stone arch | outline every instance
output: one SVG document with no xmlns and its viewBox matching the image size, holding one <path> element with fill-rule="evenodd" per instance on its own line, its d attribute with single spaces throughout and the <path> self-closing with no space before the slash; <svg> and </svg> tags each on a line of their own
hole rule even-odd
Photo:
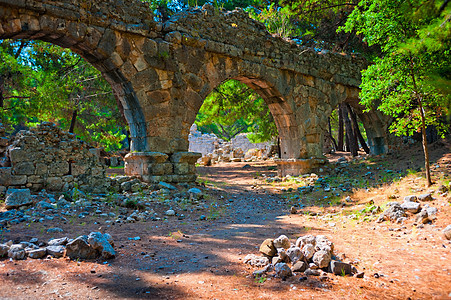
<svg viewBox="0 0 451 300">
<path fill-rule="evenodd" d="M 214 88 L 231 79 L 237 80 L 245 84 L 261 96 L 268 106 L 273 117 L 279 134 L 282 159 L 298 159 L 301 155 L 301 148 L 305 148 L 300 137 L 299 130 L 294 109 L 281 93 L 278 89 L 276 80 L 272 80 L 278 77 L 274 77 L 266 76 L 266 72 L 259 74 L 256 72 L 242 71 L 245 67 L 241 66 L 242 61 L 234 61 L 223 58 L 217 60 L 224 62 L 208 72 L 210 77 L 203 79 L 203 89 L 197 93 L 192 88 L 188 87 L 187 91 L 188 97 L 197 99 L 192 103 L 196 103 L 191 112 L 187 117 L 183 131 L 187 138 L 189 133 L 189 129 L 194 122 L 195 117 L 203 103 L 204 99 L 212 92 Z M 204 63 L 208 64 L 208 60 Z"/>
<path fill-rule="evenodd" d="M 129 125 L 132 139 L 131 151 L 143 151 L 147 149 L 146 138 L 146 130 L 144 118 L 139 101 L 135 93 L 129 80 L 126 79 L 114 60 L 121 59 L 110 55 L 116 46 L 117 38 L 117 33 L 111 30 L 93 26 L 90 27 L 83 23 L 72 22 L 46 15 L 39 16 L 31 14 L 19 14 L 11 9 L 8 21 L 1 23 L 0 38 L 5 39 L 14 39 L 39 40 L 70 49 L 82 57 L 95 68 L 100 71 L 102 75 L 111 86 L 119 106 L 122 111 Z"/>
</svg>

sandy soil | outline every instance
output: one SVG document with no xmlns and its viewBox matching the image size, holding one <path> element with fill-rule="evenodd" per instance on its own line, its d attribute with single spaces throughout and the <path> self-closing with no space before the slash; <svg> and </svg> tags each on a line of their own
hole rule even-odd
<svg viewBox="0 0 451 300">
<path fill-rule="evenodd" d="M 277 173 L 270 162 L 258 163 L 232 163 L 199 168 L 201 188 L 208 196 L 205 201 L 211 205 L 208 210 L 182 211 L 186 218 L 169 217 L 165 220 L 142 222 L 112 226 L 93 216 L 72 222 L 23 223 L 11 226 L 1 233 L 0 242 L 12 240 L 17 242 L 37 237 L 41 240 L 63 236 L 74 237 L 94 231 L 109 232 L 114 238 L 117 257 L 111 260 L 75 261 L 68 258 L 14 261 L 4 258 L 0 260 L 0 299 L 278 299 L 451 299 L 451 242 L 444 239 L 442 229 L 451 223 L 450 196 L 437 192 L 440 183 L 448 184 L 451 165 L 450 144 L 442 142 L 432 146 L 433 172 L 436 184 L 430 188 L 435 199 L 427 204 L 438 209 L 437 220 L 420 228 L 414 225 L 412 216 L 402 225 L 389 222 L 375 223 L 376 216 L 361 211 L 371 204 L 382 205 L 392 198 L 423 194 L 429 191 L 421 174 L 405 170 L 421 167 L 422 155 L 420 148 L 412 148 L 397 154 L 351 161 L 345 173 L 334 174 L 334 164 L 323 169 L 322 175 L 329 173 L 330 186 L 345 178 L 357 184 L 370 169 L 373 174 L 360 188 L 339 192 L 339 196 L 330 197 L 330 192 L 318 191 L 306 195 L 298 193 L 296 189 L 300 184 L 293 181 L 269 183 L 265 179 Z M 366 273 L 363 279 L 329 274 L 327 279 L 311 276 L 305 281 L 299 281 L 299 275 L 283 281 L 278 278 L 256 279 L 252 277 L 253 268 L 241 262 L 248 253 L 258 254 L 258 247 L 265 238 L 275 238 L 284 233 L 294 242 L 297 237 L 307 234 L 324 234 L 335 243 L 335 254 L 356 265 L 357 269 Z M 65 233 L 49 235 L 45 229 L 56 226 L 63 228 Z M 384 177 L 387 169 L 399 175 L 396 180 Z M 155 206 L 156 212 L 162 212 L 169 207 Z M 291 206 L 297 207 L 299 214 L 290 214 Z M 339 153 L 329 159 L 336 160 L 345 154 Z M 345 196 L 350 196 L 352 201 L 345 201 Z M 205 215 L 207 220 L 200 220 L 200 215 Z M 128 239 L 137 236 L 142 239 L 138 240 Z"/>
</svg>

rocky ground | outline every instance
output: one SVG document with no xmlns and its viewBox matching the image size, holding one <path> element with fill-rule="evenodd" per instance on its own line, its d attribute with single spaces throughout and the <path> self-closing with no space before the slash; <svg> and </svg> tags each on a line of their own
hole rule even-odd
<svg viewBox="0 0 451 300">
<path fill-rule="evenodd" d="M 274 164 L 268 163 L 232 163 L 199 168 L 200 176 L 197 185 L 161 186 L 123 194 L 88 195 L 75 191 L 61 196 L 42 192 L 31 197 L 33 204 L 9 210 L 2 204 L 0 219 L 1 227 L 0 242 L 9 247 L 0 262 L 0 297 L 10 299 L 115 299 L 119 298 L 182 299 L 303 299 L 307 298 L 344 299 L 401 299 L 447 299 L 451 297 L 450 278 L 451 242 L 446 239 L 444 230 L 451 222 L 449 179 L 451 164 L 450 143 L 439 142 L 432 145 L 432 166 L 435 185 L 426 188 L 423 174 L 419 169 L 422 165 L 422 150 L 416 146 L 393 155 L 352 159 L 342 153 L 330 157 L 331 163 L 315 174 L 290 178 L 277 178 Z M 311 271 L 294 269 L 296 263 L 273 253 L 272 262 L 286 263 L 285 273 L 269 270 L 261 272 L 265 265 L 253 266 L 245 263 L 250 255 L 264 257 L 259 250 L 262 243 L 269 238 L 270 242 L 284 234 L 291 245 L 276 241 L 277 248 L 289 248 L 307 236 L 325 236 L 332 244 L 331 259 L 351 265 L 364 278 L 343 272 L 329 273 L 323 262 L 316 261 L 323 269 L 316 269 L 314 258 L 306 262 Z M 83 235 L 108 239 L 110 235 L 115 252 L 102 256 L 101 248 L 90 246 L 99 256 L 94 259 L 73 258 L 46 250 L 45 255 L 38 259 L 7 256 L 12 245 L 24 242 L 18 247 L 48 249 L 54 239 L 68 237 L 64 248 L 76 238 Z M 305 243 L 299 242 L 298 246 L 305 254 Z"/>
</svg>

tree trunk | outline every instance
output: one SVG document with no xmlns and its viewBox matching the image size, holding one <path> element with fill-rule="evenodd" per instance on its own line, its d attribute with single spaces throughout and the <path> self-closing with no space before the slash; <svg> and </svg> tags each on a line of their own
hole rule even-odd
<svg viewBox="0 0 451 300">
<path fill-rule="evenodd" d="M 429 188 L 432 184 L 432 181 L 430 171 L 429 156 L 427 139 L 426 128 L 426 124 L 425 117 L 422 100 L 422 97 L 419 95 L 417 86 L 416 81 L 415 75 L 412 71 L 411 75 L 413 83 L 415 95 L 416 95 L 418 102 L 418 107 L 420 111 L 421 121 L 422 141 L 424 153 L 425 161 L 425 169 L 426 173 L 427 185 Z M 414 65 L 413 64 L 412 58 L 410 61 L 411 65 Z M 412 67 L 412 70 L 413 70 L 414 70 L 413 66 Z"/>
<path fill-rule="evenodd" d="M 343 112 L 343 107 L 341 103 L 338 107 L 338 116 L 339 120 L 338 129 L 338 141 L 337 150 L 339 151 L 343 151 L 344 149 L 344 131 Z"/>
<path fill-rule="evenodd" d="M 352 127 L 351 122 L 348 116 L 348 111 L 347 106 L 343 106 L 343 114 L 346 131 L 347 140 L 348 144 L 349 150 L 353 156 L 357 156 L 358 154 L 358 147 L 356 135 L 355 135 Z"/>
<path fill-rule="evenodd" d="M 78 112 L 78 110 L 76 109 L 74 109 L 72 115 L 71 122 L 69 130 L 70 133 L 73 133 L 74 131 L 74 129 L 75 125 Z"/>
<path fill-rule="evenodd" d="M 349 113 L 351 117 L 351 121 L 353 126 L 354 132 L 362 147 L 367 154 L 371 153 L 370 152 L 370 150 L 366 143 L 366 142 L 361 133 L 358 125 L 357 118 L 355 113 L 352 109 L 348 103 L 347 106 Z"/>
<path fill-rule="evenodd" d="M 422 134 L 422 141 L 425 159 L 425 169 L 426 173 L 427 185 L 429 188 L 432 184 L 432 181 L 430 171 L 429 156 L 427 139 L 425 122 L 425 118 L 422 103 L 420 99 L 419 100 L 419 106 L 421 117 L 422 124 L 421 128 Z"/>
</svg>

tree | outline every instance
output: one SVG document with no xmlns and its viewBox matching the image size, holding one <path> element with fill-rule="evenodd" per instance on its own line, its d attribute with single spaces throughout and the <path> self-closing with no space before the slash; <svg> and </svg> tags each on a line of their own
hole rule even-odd
<svg viewBox="0 0 451 300">
<path fill-rule="evenodd" d="M 124 138 L 122 133 L 125 123 L 120 113 L 109 85 L 101 76 L 99 72 L 72 51 L 39 41 L 23 41 L 3 40 L 0 44 L 0 57 L 4 63 L 0 67 L 0 93 L 3 103 L 1 110 L 2 121 L 11 126 L 24 125 L 31 125 L 44 121 L 51 121 L 57 123 L 63 128 L 75 133 L 85 141 L 98 143 L 108 150 L 119 149 Z"/>
<path fill-rule="evenodd" d="M 369 109 L 377 106 L 379 110 L 395 118 L 389 129 L 397 135 L 411 135 L 416 131 L 421 131 L 425 162 L 425 167 L 428 186 L 432 184 L 429 165 L 429 158 L 426 134 L 426 127 L 430 125 L 437 127 L 443 135 L 448 125 L 441 122 L 443 116 L 447 115 L 447 105 L 450 101 L 449 88 L 451 69 L 450 63 L 451 35 L 451 11 L 447 1 L 423 0 L 362 0 L 350 16 L 342 30 L 349 32 L 354 30 L 363 35 L 368 45 L 380 45 L 382 53 L 367 70 L 363 71 L 360 97 L 361 103 Z"/>
<path fill-rule="evenodd" d="M 262 98 L 257 95 L 254 91 L 241 82 L 234 80 L 229 80 L 217 87 L 205 100 L 196 118 L 196 123 L 201 131 L 214 133 L 224 139 L 229 140 L 238 134 L 244 132 L 252 132 L 249 136 L 250 140 L 254 142 L 258 142 L 270 140 L 277 135 L 277 130 L 268 107 Z"/>
</svg>

